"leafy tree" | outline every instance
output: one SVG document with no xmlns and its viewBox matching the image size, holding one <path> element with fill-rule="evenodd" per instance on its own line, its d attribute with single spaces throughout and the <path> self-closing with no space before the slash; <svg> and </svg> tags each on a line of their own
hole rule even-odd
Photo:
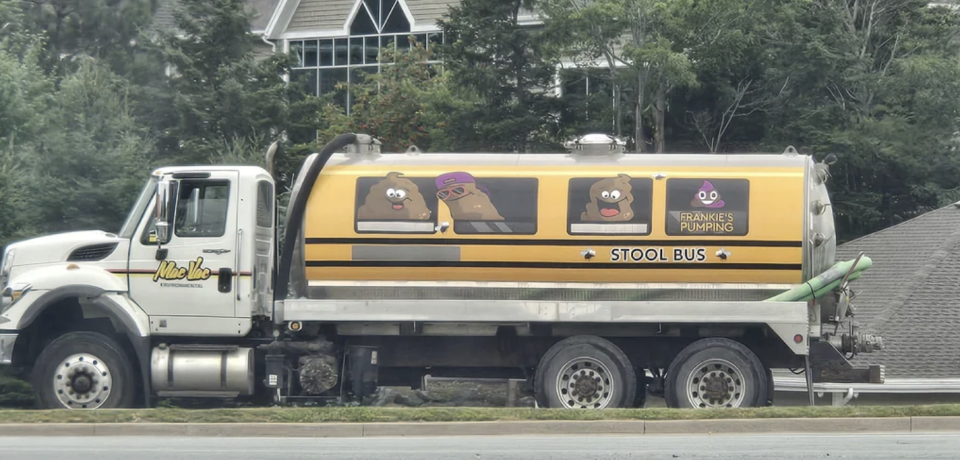
<svg viewBox="0 0 960 460">
<path fill-rule="evenodd" d="M 557 43 L 564 56 L 573 61 L 577 69 L 571 69 L 565 76 L 581 75 L 604 81 L 602 86 L 610 91 L 592 92 L 593 96 L 581 101 L 566 99 L 574 105 L 564 108 L 574 113 L 597 112 L 595 107 L 597 100 L 608 96 L 612 102 L 610 117 L 606 120 L 593 117 L 594 122 L 582 127 L 589 131 L 596 131 L 599 123 L 601 132 L 606 131 L 605 122 L 611 122 L 614 136 L 623 136 L 625 112 L 624 106 L 630 107 L 623 94 L 625 73 L 622 65 L 627 63 L 623 45 L 630 39 L 626 34 L 627 24 L 620 14 L 623 10 L 621 0 L 543 0 L 538 5 L 546 18 L 545 23 L 548 38 Z M 591 71 L 597 67 L 602 67 L 604 72 Z"/>
<path fill-rule="evenodd" d="M 464 0 L 456 6 L 452 6 L 446 18 L 438 22 L 445 34 L 453 40 L 444 52 L 445 66 L 451 73 L 451 78 L 454 83 L 477 94 L 481 101 L 461 116 L 464 124 L 473 128 L 455 133 L 462 149 L 502 151 L 540 151 L 557 149 L 557 116 L 560 106 L 559 101 L 548 90 L 554 86 L 554 75 L 559 56 L 541 28 L 522 25 L 520 21 L 522 12 L 534 9 L 537 3 L 532 0 Z"/>
<path fill-rule="evenodd" d="M 77 71 L 64 79 L 44 114 L 47 119 L 45 131 L 23 147 L 22 163 L 15 184 L 23 193 L 20 208 L 25 231 L 29 234 L 95 229 L 118 230 L 136 193 L 149 171 L 152 144 L 144 129 L 136 125 L 125 96 L 128 83 L 91 58 L 81 63 Z"/>
<path fill-rule="evenodd" d="M 368 75 L 362 83 L 352 84 L 350 90 L 355 102 L 349 115 L 345 115 L 339 108 L 332 104 L 326 106 L 322 115 L 327 122 L 321 138 L 330 139 L 343 132 L 358 132 L 369 133 L 382 141 L 384 151 L 402 151 L 413 145 L 425 151 L 448 150 L 455 149 L 458 142 L 452 132 L 464 132 L 472 127 L 461 124 L 459 113 L 471 109 L 470 95 L 463 91 L 455 91 L 450 81 L 450 74 L 426 62 L 435 59 L 435 51 L 411 39 L 414 46 L 410 51 L 381 50 L 381 61 L 392 63 L 383 66 L 381 73 Z"/>
<path fill-rule="evenodd" d="M 738 0 L 716 0 L 711 2 L 697 2 L 683 12 L 688 33 L 680 35 L 688 45 L 690 57 L 698 84 L 689 86 L 672 102 L 684 110 L 674 113 L 672 124 L 678 137 L 695 138 L 713 154 L 721 151 L 726 140 L 737 139 L 757 143 L 764 134 L 763 114 L 779 103 L 784 102 L 793 82 L 790 76 L 773 75 L 769 70 L 772 63 L 768 45 L 764 39 L 770 28 L 768 23 L 757 19 L 776 11 L 781 2 L 765 0 L 742 1 Z"/>
<path fill-rule="evenodd" d="M 151 23 L 159 0 L 20 0 L 32 28 L 46 32 L 48 39 L 44 61 L 50 70 L 61 66 L 65 62 L 71 62 L 74 56 L 92 56 L 103 60 L 109 64 L 114 71 L 124 74 L 131 70 L 131 65 L 138 48 L 138 42 L 144 39 L 143 33 Z M 69 71 L 61 69 L 63 74 Z"/>
<path fill-rule="evenodd" d="M 715 48 L 743 13 L 736 0 L 697 1 L 693 0 L 666 2 L 651 0 L 612 0 L 584 1 L 546 0 L 544 9 L 548 17 L 547 23 L 553 39 L 565 53 L 585 63 L 604 63 L 608 68 L 613 91 L 615 132 L 621 129 L 623 94 L 632 94 L 634 117 L 633 137 L 638 151 L 646 151 L 645 114 L 650 109 L 654 136 L 654 152 L 665 152 L 668 99 L 674 89 L 697 86 L 698 82 L 691 55 L 702 53 L 702 48 Z"/>
<path fill-rule="evenodd" d="M 957 15 L 947 9 L 927 7 L 926 2 L 911 0 L 894 1 L 838 2 L 822 0 L 784 2 L 771 34 L 776 59 L 769 72 L 794 76 L 789 102 L 769 112 L 770 140 L 808 146 L 815 153 L 835 152 L 840 158 L 831 181 L 840 236 L 849 239 L 887 226 L 942 204 L 948 192 L 959 187 L 956 135 L 960 121 L 960 101 L 954 96 L 960 89 L 960 62 L 957 44 Z"/>
<path fill-rule="evenodd" d="M 16 212 L 18 200 L 25 195 L 14 181 L 29 159 L 26 151 L 30 143 L 42 137 L 47 127 L 46 112 L 52 101 L 53 84 L 45 75 L 40 65 L 42 48 L 40 38 L 24 29 L 23 16 L 14 1 L 0 0 L 0 27 L 4 31 L 0 38 L 0 209 L 6 216 L 0 220 L 0 247 L 4 246 L 16 234 L 20 214 Z"/>
</svg>

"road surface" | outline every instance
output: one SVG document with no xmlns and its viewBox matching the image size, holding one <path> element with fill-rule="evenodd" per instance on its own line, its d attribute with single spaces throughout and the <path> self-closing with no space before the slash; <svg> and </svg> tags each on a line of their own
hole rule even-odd
<svg viewBox="0 0 960 460">
<path fill-rule="evenodd" d="M 79 458 L 101 460 L 165 460 L 183 458 L 193 460 L 265 460 L 334 459 L 345 460 L 364 459 L 473 460 L 496 459 L 525 460 L 568 459 L 730 459 L 855 459 L 872 460 L 895 459 L 955 459 L 960 451 L 960 434 L 940 434 L 772 435 L 695 435 L 585 436 L 537 436 L 394 438 L 227 438 L 169 437 L 0 437 L 0 456 L 5 460 L 58 460 Z"/>
</svg>

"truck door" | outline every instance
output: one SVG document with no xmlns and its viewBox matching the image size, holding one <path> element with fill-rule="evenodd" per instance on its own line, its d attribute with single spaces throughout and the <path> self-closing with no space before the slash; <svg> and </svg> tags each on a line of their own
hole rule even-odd
<svg viewBox="0 0 960 460">
<path fill-rule="evenodd" d="M 219 171 L 201 174 L 174 176 L 173 210 L 168 243 L 158 246 L 154 225 L 153 204 L 145 215 L 131 246 L 128 275 L 131 296 L 151 317 L 151 328 L 156 332 L 183 333 L 200 323 L 196 321 L 186 322 L 176 317 L 234 317 L 236 313 L 238 254 L 238 172 Z M 173 317 L 168 320 L 161 317 Z"/>
</svg>

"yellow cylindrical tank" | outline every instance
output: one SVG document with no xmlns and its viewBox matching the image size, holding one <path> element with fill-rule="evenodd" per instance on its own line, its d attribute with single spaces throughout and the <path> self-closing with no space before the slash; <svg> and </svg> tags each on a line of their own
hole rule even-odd
<svg viewBox="0 0 960 460">
<path fill-rule="evenodd" d="M 813 229 L 833 229 L 831 209 L 811 211 L 811 200 L 830 203 L 811 157 L 794 154 L 691 155 L 462 154 L 336 154 L 329 160 L 309 194 L 304 225 L 306 273 L 308 280 L 378 281 L 471 281 L 625 283 L 799 283 L 833 263 L 833 237 L 813 249 Z"/>
</svg>

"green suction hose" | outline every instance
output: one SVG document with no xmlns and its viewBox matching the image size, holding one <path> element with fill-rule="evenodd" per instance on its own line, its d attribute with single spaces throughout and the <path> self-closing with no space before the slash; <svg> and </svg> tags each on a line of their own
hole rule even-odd
<svg viewBox="0 0 960 460">
<path fill-rule="evenodd" d="M 772 302 L 784 302 L 809 301 L 820 297 L 834 290 L 840 284 L 855 262 L 856 266 L 847 281 L 858 279 L 864 271 L 872 267 L 872 260 L 866 256 L 862 256 L 858 261 L 854 259 L 838 263 L 818 276 L 787 291 L 765 300 Z"/>
</svg>

